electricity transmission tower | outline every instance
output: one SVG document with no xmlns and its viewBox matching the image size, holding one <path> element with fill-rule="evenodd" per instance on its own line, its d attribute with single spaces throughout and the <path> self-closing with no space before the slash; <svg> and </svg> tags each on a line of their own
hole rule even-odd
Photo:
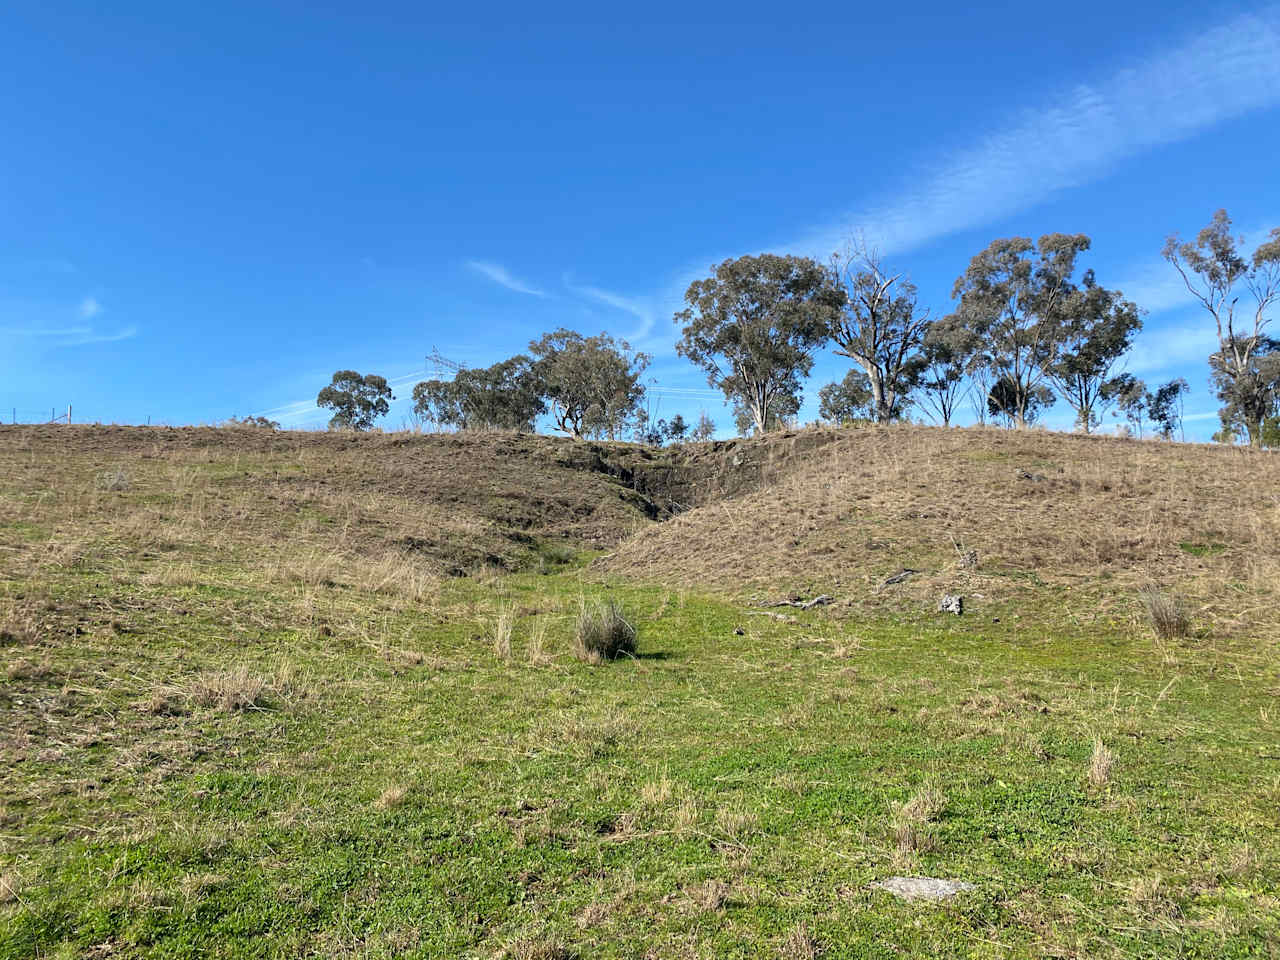
<svg viewBox="0 0 1280 960">
<path fill-rule="evenodd" d="M 465 369 L 465 364 L 461 364 L 444 357 L 433 344 L 432 352 L 426 358 L 427 365 L 432 370 L 435 379 L 441 379 L 446 371 L 455 375 Z"/>
</svg>

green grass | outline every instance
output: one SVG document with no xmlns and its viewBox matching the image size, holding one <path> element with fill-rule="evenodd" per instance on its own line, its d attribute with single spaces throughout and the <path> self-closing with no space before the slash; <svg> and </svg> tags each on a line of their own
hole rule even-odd
<svg viewBox="0 0 1280 960">
<path fill-rule="evenodd" d="M 0 959 L 66 957 L 929 957 L 1230 958 L 1280 955 L 1280 669 L 1274 639 L 1196 607 L 1196 638 L 1157 643 L 1136 601 L 1091 581 L 1062 587 L 1030 566 L 995 569 L 1013 600 L 968 595 L 963 619 L 934 614 L 931 603 L 866 613 L 839 604 L 782 620 L 682 585 L 603 579 L 572 535 L 606 500 L 547 477 L 543 520 L 527 536 L 462 497 L 488 497 L 479 453 L 447 504 L 438 494 L 447 470 L 413 460 L 367 476 L 304 436 L 298 453 L 173 452 L 154 458 L 94 447 L 87 431 L 83 450 L 0 447 Z M 591 666 L 572 656 L 580 600 L 615 599 L 638 629 L 638 656 Z M 942 905 L 904 904 L 870 884 L 898 873 L 970 880 L 977 889 Z M 95 473 L 120 462 L 134 473 L 129 491 L 97 491 Z M 494 621 L 503 610 L 515 616 L 509 659 L 495 652 Z M 1230 584 L 1233 610 L 1261 605 L 1255 577 Z M 510 575 L 483 561 L 491 549 L 522 568 Z M 1093 757 L 1098 742 L 1113 759 L 1105 777 Z M 1212 527 L 1181 548 L 1218 543 Z M 458 559 L 470 576 L 436 576 Z"/>
<path fill-rule="evenodd" d="M 1227 548 L 1225 544 L 1216 542 L 1210 543 L 1204 543 L 1183 541 L 1179 543 L 1179 547 L 1183 552 L 1195 557 L 1209 557 L 1216 556 L 1224 552 Z"/>
<path fill-rule="evenodd" d="M 977 618 L 904 627 L 803 615 L 795 625 L 773 621 L 712 598 L 658 587 L 589 583 L 580 570 L 448 582 L 428 608 L 403 607 L 349 585 L 309 588 L 262 585 L 229 564 L 204 568 L 202 585 L 144 587 L 132 570 L 86 569 L 3 589 L 84 617 L 82 636 L 3 650 L 10 674 L 0 690 L 7 721 L 0 861 L 14 891 L 0 907 L 0 956 L 644 956 L 802 956 L 809 945 L 826 957 L 932 956 L 1247 957 L 1279 950 L 1275 665 L 1228 646 L 1184 646 L 1155 658 L 1151 641 L 1120 626 L 1037 635 Z M 639 625 L 639 657 L 593 667 L 570 659 L 571 622 L 580 594 L 616 597 Z M 970 879 L 979 889 L 941 907 L 901 904 L 868 884 L 896 872 Z M 193 685 L 240 667 L 266 681 L 258 707 L 233 712 L 192 701 Z M 899 809 L 925 783 L 941 792 L 941 813 L 919 823 L 905 850 L 894 832 Z M 500 602 L 518 610 L 511 663 L 496 659 L 483 631 Z M 1086 776 L 1095 737 L 1116 754 L 1110 781 L 1093 787 Z M 527 640 L 536 618 L 547 620 L 550 663 L 530 665 Z"/>
</svg>

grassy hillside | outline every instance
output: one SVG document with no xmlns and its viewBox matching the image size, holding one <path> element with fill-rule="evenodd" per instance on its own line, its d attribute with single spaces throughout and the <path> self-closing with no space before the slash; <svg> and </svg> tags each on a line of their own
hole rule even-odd
<svg viewBox="0 0 1280 960">
<path fill-rule="evenodd" d="M 831 593 L 856 612 L 882 608 L 910 614 L 930 612 L 942 590 L 965 594 L 976 611 L 1059 617 L 1066 613 L 1087 622 L 1136 610 L 1138 589 L 1152 584 L 1185 595 L 1199 626 L 1214 633 L 1280 634 L 1280 457 L 1239 449 L 1009 430 L 952 430 L 904 426 L 816 433 L 808 450 L 777 461 L 770 441 L 743 444 L 737 456 L 767 464 L 765 486 L 711 501 L 656 528 L 639 531 L 599 564 L 602 569 L 645 579 L 672 578 L 744 596 L 756 593 Z M 900 584 L 884 587 L 884 581 L 905 568 L 918 571 Z"/>
<path fill-rule="evenodd" d="M 1272 619 L 1277 483 L 1271 460 L 1228 451 L 1038 435 L 914 430 L 802 434 L 663 452 L 535 438 L 284 435 L 253 431 L 6 428 L 0 444 L 0 957 L 1068 957 L 1260 957 L 1280 954 L 1280 635 Z M 606 595 L 621 602 L 640 632 L 638 657 L 592 667 L 569 652 L 578 603 Z M 1193 636 L 1158 642 L 1141 616 L 1134 589 L 1151 578 L 1192 598 Z M 977 888 L 941 905 L 905 903 L 870 885 L 896 873 L 969 880 Z M 746 601 L 823 588 L 839 597 L 834 609 L 776 611 Z M 964 618 L 933 613 L 937 590 L 956 584 L 973 602 Z M 888 589 L 880 581 L 905 565 L 922 572 Z M 951 534 L 980 561 L 960 570 Z"/>
</svg>

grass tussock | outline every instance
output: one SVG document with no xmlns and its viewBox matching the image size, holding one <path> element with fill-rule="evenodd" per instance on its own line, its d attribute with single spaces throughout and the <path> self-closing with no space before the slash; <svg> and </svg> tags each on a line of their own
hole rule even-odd
<svg viewBox="0 0 1280 960">
<path fill-rule="evenodd" d="M 574 654 L 578 659 L 591 664 L 596 664 L 635 654 L 637 647 L 637 636 L 635 627 L 626 617 L 621 606 L 611 599 L 587 601 L 584 597 L 580 602 L 574 637 Z"/>
<path fill-rule="evenodd" d="M 195 706 L 217 709 L 224 712 L 235 712 L 262 708 L 266 706 L 267 682 L 261 675 L 243 665 L 228 671 L 208 673 L 194 679 L 187 688 L 188 699 Z"/>
<path fill-rule="evenodd" d="M 291 665 L 285 664 L 268 673 L 244 664 L 230 669 L 203 673 L 181 687 L 156 689 L 146 707 L 153 713 L 182 713 L 181 705 L 232 713 L 286 706 L 305 700 L 311 693 L 311 688 Z"/>
<path fill-rule="evenodd" d="M 20 875 L 15 870 L 7 870 L 0 873 L 0 904 L 6 904 L 20 900 L 20 894 L 22 883 Z"/>
<path fill-rule="evenodd" d="M 713 912 L 721 910 L 728 902 L 731 892 L 730 885 L 720 880 L 713 879 L 697 884 L 686 889 L 686 893 L 692 903 L 705 912 Z"/>
<path fill-rule="evenodd" d="M 548 666 L 552 661 L 552 656 L 548 647 L 547 634 L 549 625 L 547 619 L 540 617 L 536 617 L 530 629 L 528 648 L 528 661 L 530 666 L 537 667 Z"/>
<path fill-rule="evenodd" d="M 374 805 L 377 809 L 384 810 L 392 809 L 402 804 L 408 795 L 408 789 L 401 785 L 391 785 L 384 789 L 374 801 Z"/>
<path fill-rule="evenodd" d="M 936 821 L 945 807 L 945 796 L 936 785 L 930 783 L 922 786 L 899 808 L 898 818 L 904 822 L 925 823 Z"/>
<path fill-rule="evenodd" d="M 816 960 L 820 954 L 820 949 L 818 943 L 810 933 L 806 925 L 803 921 L 792 929 L 782 943 L 780 953 L 784 960 Z"/>
<path fill-rule="evenodd" d="M 1163 640 L 1187 638 L 1191 632 L 1190 618 L 1179 595 L 1165 593 L 1151 586 L 1140 591 L 1140 597 L 1149 622 L 1157 637 Z"/>
<path fill-rule="evenodd" d="M 945 796 L 935 784 L 927 783 L 918 788 L 903 804 L 896 809 L 892 820 L 891 833 L 894 846 L 900 858 L 910 858 L 913 854 L 934 851 L 939 844 L 930 827 L 939 817 L 945 808 Z"/>
<path fill-rule="evenodd" d="M 514 606 L 504 603 L 500 607 L 491 625 L 490 636 L 493 651 L 496 658 L 504 663 L 510 663 L 512 656 L 512 638 L 516 616 Z"/>
<path fill-rule="evenodd" d="M 1101 739 L 1095 739 L 1087 768 L 1087 778 L 1090 785 L 1097 789 L 1104 787 L 1111 779 L 1115 762 L 1115 757 L 1112 751 L 1105 745 Z"/>
</svg>

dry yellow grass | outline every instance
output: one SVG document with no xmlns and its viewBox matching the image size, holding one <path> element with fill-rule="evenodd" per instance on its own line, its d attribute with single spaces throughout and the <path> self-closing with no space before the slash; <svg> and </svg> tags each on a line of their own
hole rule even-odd
<svg viewBox="0 0 1280 960">
<path fill-rule="evenodd" d="M 1110 781 L 1115 762 L 1114 753 L 1099 739 L 1095 739 L 1090 758 L 1087 773 L 1087 779 L 1094 788 L 1100 788 L 1104 786 Z"/>
<path fill-rule="evenodd" d="M 1280 575 L 1280 455 L 1234 448 L 998 429 L 945 429 L 902 425 L 794 434 L 736 443 L 743 470 L 759 471 L 767 485 L 697 507 L 665 523 L 643 529 L 598 563 L 599 569 L 656 581 L 697 583 L 739 594 L 834 593 L 844 605 L 932 610 L 944 589 L 999 603 L 1045 585 L 1082 622 L 1099 615 L 1139 617 L 1138 590 L 1146 584 L 1176 585 L 1213 629 L 1226 632 L 1278 623 L 1274 591 Z M 883 582 L 905 567 L 919 571 L 896 585 Z"/>
</svg>

